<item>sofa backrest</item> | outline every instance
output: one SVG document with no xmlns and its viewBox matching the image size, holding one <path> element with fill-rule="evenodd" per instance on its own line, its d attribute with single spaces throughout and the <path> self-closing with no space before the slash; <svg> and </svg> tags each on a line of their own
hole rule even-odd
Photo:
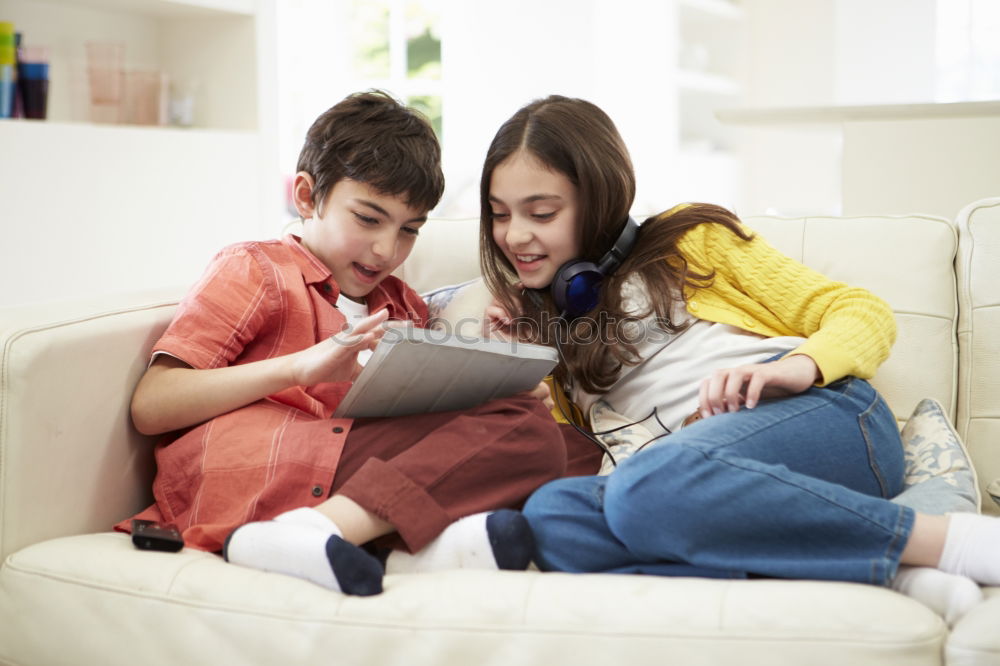
<svg viewBox="0 0 1000 666">
<path fill-rule="evenodd" d="M 958 213 L 957 221 L 960 232 L 960 243 L 957 267 L 959 285 L 960 315 L 958 325 L 958 338 L 960 349 L 958 387 L 960 397 L 955 425 L 965 441 L 976 464 L 980 485 L 984 488 L 1000 477 L 1000 197 L 974 202 Z M 985 492 L 983 509 L 1000 514 L 997 506 Z"/>
<path fill-rule="evenodd" d="M 415 289 L 422 293 L 444 286 L 468 281 L 480 276 L 479 259 L 479 218 L 464 219 L 430 219 L 422 228 L 410 256 L 394 273 Z"/>
</svg>

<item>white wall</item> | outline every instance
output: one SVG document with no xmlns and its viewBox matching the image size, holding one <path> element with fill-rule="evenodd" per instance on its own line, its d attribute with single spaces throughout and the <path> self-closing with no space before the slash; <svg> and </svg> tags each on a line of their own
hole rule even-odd
<svg viewBox="0 0 1000 666">
<path fill-rule="evenodd" d="M 234 239 L 274 236 L 280 232 L 279 173 L 291 173 L 307 126 L 317 114 L 354 89 L 347 1 L 282 2 L 280 17 L 293 22 L 280 31 L 272 1 L 259 0 L 256 46 L 259 87 L 256 114 L 214 114 L 205 125 L 236 123 L 208 137 L 176 131 L 81 131 L 81 95 L 82 51 L 54 49 L 51 112 L 58 123 L 13 131 L 15 120 L 0 126 L 0 200 L 5 200 L 0 251 L 0 304 L 189 281 L 200 271 L 211 252 Z M 584 97 L 603 107 L 617 124 L 631 152 L 638 178 L 637 214 L 654 212 L 693 197 L 714 199 L 719 184 L 735 180 L 723 166 L 693 164 L 679 147 L 677 98 L 678 0 L 510 0 L 504 3 L 445 0 L 443 33 L 446 197 L 437 213 L 457 217 L 478 216 L 478 180 L 486 148 L 499 125 L 524 103 L 552 93 Z M 936 0 L 743 0 L 751 45 L 743 103 L 752 106 L 810 106 L 910 101 L 933 92 Z M 735 206 L 738 213 L 840 213 L 844 180 L 863 181 L 863 171 L 841 174 L 842 140 L 838 124 L 741 129 L 744 191 Z M 129 65 L 162 59 L 169 31 L 155 31 L 148 15 L 96 10 L 88 4 L 18 0 L 12 5 L 39 16 L 58 8 L 60 22 L 38 21 L 32 32 L 37 41 L 66 39 L 69 30 L 106 39 L 123 30 L 134 35 Z M 310 84 L 289 94 L 276 72 L 305 72 Z M 89 153 L 119 170 L 95 172 Z M 254 93 L 242 75 L 235 89 L 242 98 Z M 46 261 L 59 268 L 24 279 Z M 181 170 L 142 156 L 164 154 Z M 96 259 L 89 255 L 100 242 L 111 249 Z M 229 40 L 246 52 L 246 32 Z M 241 135 L 239 130 L 257 123 L 257 136 Z M 184 160 L 187 149 L 205 158 Z"/>
<path fill-rule="evenodd" d="M 1000 104 L 992 115 L 981 117 L 965 116 L 859 121 L 845 123 L 845 135 L 843 204 L 845 214 L 894 214 L 914 212 L 952 218 L 966 205 L 980 199 L 1000 195 Z"/>
<path fill-rule="evenodd" d="M 213 254 L 225 244 L 261 235 L 261 188 L 255 169 L 261 158 L 255 143 L 236 133 L 162 131 L 108 126 L 87 128 L 71 123 L 31 123 L 17 128 L 8 123 L 0 126 L 0 145 L 18 157 L 16 164 L 0 160 L 0 201 L 5 202 L 0 217 L 0 306 L 71 299 L 164 286 L 183 286 L 196 280 Z"/>
<path fill-rule="evenodd" d="M 836 68 L 834 73 L 832 102 L 843 105 L 926 102 L 933 101 L 935 92 L 935 59 L 937 0 L 838 0 L 834 25 Z"/>
<path fill-rule="evenodd" d="M 674 52 L 672 3 L 651 3 L 640 0 L 513 0 L 503 3 L 453 2 L 444 13 L 442 60 L 447 73 L 444 94 L 444 165 L 448 187 L 442 213 L 455 217 L 479 215 L 478 186 L 481 167 L 490 141 L 501 124 L 522 106 L 534 99 L 553 94 L 585 98 L 601 106 L 614 119 L 630 150 L 639 177 L 637 208 L 661 210 L 672 199 L 669 185 L 675 164 L 670 160 L 676 148 L 676 110 L 673 103 L 674 94 L 667 82 Z"/>
<path fill-rule="evenodd" d="M 752 107 L 819 107 L 930 101 L 934 100 L 937 0 L 746 0 L 751 23 L 752 50 L 746 105 Z M 787 215 L 843 213 L 843 135 L 840 123 L 779 123 L 741 127 L 744 184 L 742 214 L 777 213 Z"/>
</svg>

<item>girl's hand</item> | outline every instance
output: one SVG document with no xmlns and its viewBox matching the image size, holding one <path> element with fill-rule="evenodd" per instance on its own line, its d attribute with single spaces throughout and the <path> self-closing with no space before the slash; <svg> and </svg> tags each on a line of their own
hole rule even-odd
<svg viewBox="0 0 1000 666">
<path fill-rule="evenodd" d="M 374 348 L 385 333 L 386 327 L 382 326 L 388 317 L 388 311 L 383 309 L 359 321 L 352 327 L 302 351 L 291 355 L 291 371 L 294 386 L 312 386 L 319 383 L 328 382 L 349 381 L 355 379 L 363 367 L 357 363 L 357 354 L 362 350 Z"/>
<path fill-rule="evenodd" d="M 818 367 L 813 359 L 803 354 L 795 354 L 775 362 L 751 364 L 716 371 L 701 383 L 699 394 L 699 412 L 703 418 L 727 412 L 736 412 L 744 403 L 748 409 L 754 408 L 761 398 L 777 397 L 798 394 L 808 389 L 821 377 Z"/>
<path fill-rule="evenodd" d="M 550 391 L 549 385 L 545 381 L 541 381 L 534 389 L 526 393 L 532 397 L 541 400 L 546 408 L 550 411 L 556 407 Z"/>
<path fill-rule="evenodd" d="M 487 338 L 498 339 L 504 341 L 509 341 L 515 338 L 515 333 L 512 319 L 509 313 L 494 299 L 489 306 L 485 307 L 484 316 L 485 318 L 483 336 Z"/>
</svg>

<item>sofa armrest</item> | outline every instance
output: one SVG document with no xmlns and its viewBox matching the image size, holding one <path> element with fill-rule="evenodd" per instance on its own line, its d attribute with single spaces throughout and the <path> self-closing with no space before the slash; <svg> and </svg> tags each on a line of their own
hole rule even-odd
<svg viewBox="0 0 1000 666">
<path fill-rule="evenodd" d="M 153 474 L 152 439 L 139 434 L 130 423 L 129 406 L 132 390 L 144 369 L 149 348 L 170 321 L 182 290 L 171 289 L 108 297 L 84 302 L 42 304 L 0 310 L 0 558 L 25 546 L 54 537 L 110 529 L 112 524 L 151 502 L 150 488 Z"/>
</svg>

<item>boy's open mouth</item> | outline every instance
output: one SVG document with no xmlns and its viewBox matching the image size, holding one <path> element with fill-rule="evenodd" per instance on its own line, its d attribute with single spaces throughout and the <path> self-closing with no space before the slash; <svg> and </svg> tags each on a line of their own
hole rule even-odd
<svg viewBox="0 0 1000 666">
<path fill-rule="evenodd" d="M 372 280 L 378 275 L 380 271 L 375 269 L 370 268 L 355 262 L 352 265 L 356 272 L 361 277 L 366 280 Z"/>
</svg>

